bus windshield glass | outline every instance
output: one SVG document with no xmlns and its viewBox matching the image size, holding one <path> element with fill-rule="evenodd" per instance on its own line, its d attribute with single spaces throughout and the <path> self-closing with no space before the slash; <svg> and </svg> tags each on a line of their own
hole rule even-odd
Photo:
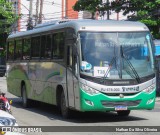
<svg viewBox="0 0 160 135">
<path fill-rule="evenodd" d="M 154 74 L 154 62 L 152 48 L 153 43 L 152 42 L 149 32 L 114 32 L 110 33 L 100 32 L 80 32 L 81 50 L 81 60 L 80 64 L 81 74 L 84 74 L 88 76 L 97 77 L 99 78 L 104 77 L 107 79 L 134 79 L 148 76 Z"/>
</svg>

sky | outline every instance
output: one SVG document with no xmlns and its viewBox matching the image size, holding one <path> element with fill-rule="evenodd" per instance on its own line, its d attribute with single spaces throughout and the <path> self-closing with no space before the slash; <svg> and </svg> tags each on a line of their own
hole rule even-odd
<svg viewBox="0 0 160 135">
<path fill-rule="evenodd" d="M 54 20 L 60 20 L 62 16 L 62 0 L 44 0 L 43 7 L 43 12 L 42 23 Z M 26 26 L 28 21 L 29 15 L 30 1 L 26 0 L 20 0 L 21 2 L 21 12 L 22 16 L 20 22 L 20 31 L 26 31 Z M 36 15 L 36 4 L 37 0 L 32 0 L 32 5 L 33 21 L 33 25 L 35 25 L 35 18 L 34 18 Z M 116 13 L 112 11 L 111 13 L 110 11 L 110 19 L 117 20 L 117 13 Z M 123 20 L 126 19 L 126 16 L 123 16 L 122 13 L 119 13 L 119 20 Z M 100 17 L 97 19 L 102 20 L 100 19 L 105 20 L 107 19 L 107 15 L 103 16 L 105 17 Z M 79 14 L 79 18 L 82 19 L 82 16 L 83 12 L 80 12 Z M 39 5 L 38 11 L 40 10 L 40 6 Z M 103 1 L 106 2 L 106 0 Z M 113 0 L 109 0 L 111 1 Z"/>
<path fill-rule="evenodd" d="M 62 5 L 61 0 L 44 0 L 43 7 L 43 16 L 42 18 L 43 22 L 47 22 L 53 20 L 61 19 L 62 13 L 62 7 L 61 9 Z M 22 15 L 21 20 L 20 24 L 21 22 L 21 31 L 25 31 L 26 29 L 27 22 L 29 17 L 29 9 L 30 1 L 25 0 L 21 0 L 21 13 Z M 33 20 L 35 20 L 35 18 L 34 18 L 36 14 L 36 4 L 37 0 L 32 0 L 32 6 Z M 39 5 L 39 9 L 40 11 L 40 7 Z M 33 24 L 35 24 L 34 22 Z"/>
</svg>

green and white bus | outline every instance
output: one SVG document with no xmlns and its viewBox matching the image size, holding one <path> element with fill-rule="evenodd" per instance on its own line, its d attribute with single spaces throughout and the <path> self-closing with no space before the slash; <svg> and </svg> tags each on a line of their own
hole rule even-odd
<svg viewBox="0 0 160 135">
<path fill-rule="evenodd" d="M 104 20 L 106 21 L 90 20 L 66 20 L 64 21 L 55 21 L 48 23 L 39 25 L 32 30 L 11 35 L 8 37 L 7 56 L 7 87 L 9 92 L 17 96 L 22 97 L 23 106 L 27 107 L 31 100 L 39 101 L 59 106 L 63 117 L 69 117 L 71 110 L 86 111 L 116 111 L 118 115 L 128 116 L 131 110 L 146 109 L 153 109 L 155 104 L 156 82 L 154 64 L 154 50 L 152 38 L 148 28 L 143 24 L 139 22 L 122 21 Z"/>
</svg>

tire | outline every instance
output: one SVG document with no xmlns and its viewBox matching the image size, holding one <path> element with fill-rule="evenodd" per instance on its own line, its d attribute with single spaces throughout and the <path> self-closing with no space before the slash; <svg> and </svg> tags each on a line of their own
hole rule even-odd
<svg viewBox="0 0 160 135">
<path fill-rule="evenodd" d="M 68 119 L 66 118 L 70 118 L 71 114 L 71 110 L 67 107 L 64 93 L 62 90 L 61 96 L 60 99 L 61 97 L 60 104 L 60 109 L 62 117 Z"/>
<path fill-rule="evenodd" d="M 124 111 L 117 111 L 118 116 L 128 116 L 129 115 L 131 111 L 130 110 L 126 110 Z"/>
<path fill-rule="evenodd" d="M 28 108 L 29 106 L 29 99 L 27 99 L 27 94 L 25 85 L 23 85 L 22 88 L 22 104 L 24 108 Z"/>
</svg>

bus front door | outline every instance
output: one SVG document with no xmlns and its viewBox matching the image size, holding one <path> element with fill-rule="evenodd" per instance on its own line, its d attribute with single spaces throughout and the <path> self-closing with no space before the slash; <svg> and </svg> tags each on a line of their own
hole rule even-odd
<svg viewBox="0 0 160 135">
<path fill-rule="evenodd" d="M 67 45 L 67 87 L 68 101 L 69 107 L 76 108 L 77 108 L 76 105 L 76 92 L 78 88 L 78 81 L 76 77 L 76 71 L 75 67 L 77 66 L 75 66 L 77 62 L 76 62 L 77 60 L 74 53 L 71 45 Z"/>
</svg>

